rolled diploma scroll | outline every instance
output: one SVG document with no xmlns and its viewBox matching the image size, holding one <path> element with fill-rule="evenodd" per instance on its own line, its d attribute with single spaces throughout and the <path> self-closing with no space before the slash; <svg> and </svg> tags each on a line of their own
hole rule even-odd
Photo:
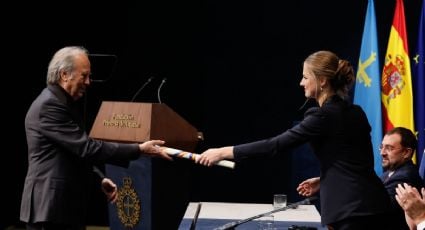
<svg viewBox="0 0 425 230">
<path fill-rule="evenodd" d="M 187 152 L 177 149 L 166 147 L 161 147 L 161 149 L 171 156 L 175 156 L 181 158 L 189 159 L 195 161 L 200 155 L 195 153 Z M 235 165 L 236 164 L 232 161 L 226 160 L 221 160 L 216 163 L 216 165 L 233 169 Z"/>
</svg>

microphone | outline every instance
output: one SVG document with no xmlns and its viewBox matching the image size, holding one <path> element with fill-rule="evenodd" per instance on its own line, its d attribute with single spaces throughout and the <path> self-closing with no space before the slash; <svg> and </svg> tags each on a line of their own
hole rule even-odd
<svg viewBox="0 0 425 230">
<path fill-rule="evenodd" d="M 131 100 L 132 103 L 135 99 L 146 86 L 154 79 L 154 76 L 151 76 L 139 89 L 134 95 Z"/>
<path fill-rule="evenodd" d="M 166 78 L 163 78 L 161 83 L 158 88 L 157 92 L 158 100 L 159 103 L 163 103 L 161 101 L 160 95 L 160 91 L 162 87 L 165 83 L 166 82 Z"/>
<path fill-rule="evenodd" d="M 294 209 L 298 207 L 300 205 L 307 205 L 318 199 L 316 196 L 312 196 L 301 201 L 294 203 L 290 204 L 285 207 L 280 208 L 267 212 L 256 215 L 242 220 L 236 221 L 231 222 L 218 227 L 213 230 L 231 230 L 240 225 L 249 221 L 265 216 L 269 215 L 276 212 L 283 211 L 289 209 Z"/>
</svg>

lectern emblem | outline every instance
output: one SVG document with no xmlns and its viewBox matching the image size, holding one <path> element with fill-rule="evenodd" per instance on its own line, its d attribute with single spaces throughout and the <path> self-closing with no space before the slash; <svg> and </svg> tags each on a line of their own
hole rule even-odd
<svg viewBox="0 0 425 230">
<path fill-rule="evenodd" d="M 132 186 L 132 181 L 130 177 L 123 177 L 123 187 L 118 190 L 117 211 L 118 217 L 122 224 L 127 228 L 132 228 L 139 222 L 140 218 L 141 209 L 140 200 L 138 197 L 136 192 Z"/>
</svg>

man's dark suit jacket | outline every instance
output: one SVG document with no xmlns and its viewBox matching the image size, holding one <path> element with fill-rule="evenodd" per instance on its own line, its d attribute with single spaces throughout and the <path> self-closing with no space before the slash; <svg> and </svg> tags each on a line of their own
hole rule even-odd
<svg viewBox="0 0 425 230">
<path fill-rule="evenodd" d="M 63 224 L 83 225 L 85 220 L 87 200 L 89 185 L 89 180 L 93 164 L 104 163 L 122 163 L 132 159 L 137 159 L 140 155 L 138 144 L 122 144 L 92 140 L 81 127 L 81 114 L 78 114 L 74 100 L 58 85 L 48 85 L 31 105 L 25 119 L 25 126 L 28 149 L 28 157 L 29 165 L 22 196 L 20 217 L 22 221 L 29 223 L 44 222 L 51 222 Z"/>
<path fill-rule="evenodd" d="M 389 197 L 380 179 L 373 170 L 373 154 L 370 133 L 371 129 L 364 112 L 360 107 L 349 103 L 336 96 L 327 99 L 320 108 L 310 108 L 305 114 L 304 120 L 297 125 L 276 137 L 246 144 L 239 145 L 234 147 L 234 157 L 237 162 L 244 158 L 256 155 L 269 154 L 276 154 L 289 148 L 310 142 L 320 162 L 321 174 L 320 188 L 322 224 L 329 224 L 349 217 L 371 215 L 386 212 L 390 206 Z"/>
<path fill-rule="evenodd" d="M 409 229 L 409 228 L 405 220 L 404 212 L 397 202 L 395 198 L 397 185 L 400 184 L 406 183 L 417 188 L 419 192 L 424 185 L 422 180 L 419 174 L 418 168 L 414 165 L 412 161 L 410 160 L 396 169 L 392 175 L 388 177 L 390 171 L 385 171 L 381 178 L 387 191 L 390 196 L 392 208 L 393 212 L 396 214 L 399 227 L 399 229 Z"/>
</svg>

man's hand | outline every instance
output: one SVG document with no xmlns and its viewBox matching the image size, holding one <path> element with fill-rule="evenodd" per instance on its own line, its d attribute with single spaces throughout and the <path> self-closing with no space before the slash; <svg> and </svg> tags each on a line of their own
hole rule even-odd
<svg viewBox="0 0 425 230">
<path fill-rule="evenodd" d="M 166 152 L 161 150 L 160 145 L 163 145 L 165 142 L 161 140 L 149 140 L 151 141 L 147 141 L 141 144 L 139 144 L 139 148 L 142 153 L 153 157 L 160 157 L 167 160 L 172 160 L 172 157 L 167 154 Z"/>
<path fill-rule="evenodd" d="M 118 197 L 118 192 L 116 184 L 111 180 L 108 178 L 103 178 L 101 184 L 102 191 L 105 193 L 109 202 L 114 203 L 117 201 Z"/>
</svg>

